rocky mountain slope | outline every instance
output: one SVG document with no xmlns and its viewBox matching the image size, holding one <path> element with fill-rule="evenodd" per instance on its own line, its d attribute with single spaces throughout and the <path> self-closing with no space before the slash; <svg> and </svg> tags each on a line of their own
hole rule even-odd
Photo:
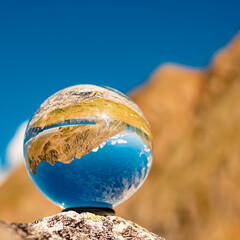
<svg viewBox="0 0 240 240">
<path fill-rule="evenodd" d="M 149 121 L 152 129 L 154 142 L 153 147 L 153 165 L 151 173 L 143 188 L 129 201 L 118 209 L 123 215 L 149 228 L 154 232 L 163 234 L 168 239 L 197 239 L 240 239 L 240 197 L 238 187 L 240 180 L 240 110 L 239 106 L 240 98 L 240 36 L 237 36 L 225 49 L 217 53 L 208 69 L 202 71 L 190 69 L 178 66 L 164 66 L 158 69 L 144 86 L 131 93 L 131 97 L 141 108 Z"/>
<path fill-rule="evenodd" d="M 133 197 L 116 209 L 117 214 L 140 224 L 150 230 L 171 240 L 209 239 L 213 240 L 240 239 L 240 193 L 237 186 L 240 181 L 240 109 L 239 105 L 240 99 L 240 36 L 237 36 L 226 48 L 217 53 L 208 68 L 204 70 L 199 70 L 173 65 L 164 65 L 155 71 L 145 85 L 131 92 L 130 96 L 140 107 L 151 125 L 153 136 L 153 164 L 151 172 L 145 184 Z M 0 189 L 0 219 L 11 221 L 30 222 L 37 219 L 60 211 L 41 196 L 27 177 L 25 169 L 21 166 Z"/>
<path fill-rule="evenodd" d="M 95 122 L 97 123 L 93 125 L 83 125 L 63 127 L 55 132 L 49 133 L 33 141 L 30 146 L 28 150 L 28 167 L 35 176 L 38 166 L 42 161 L 46 161 L 53 165 L 58 161 L 67 164 L 71 163 L 75 158 L 79 159 L 90 152 L 101 144 L 106 140 L 116 135 L 122 131 L 126 128 L 127 124 L 119 121 L 108 120 L 108 126 L 105 120 L 102 119 Z"/>
</svg>

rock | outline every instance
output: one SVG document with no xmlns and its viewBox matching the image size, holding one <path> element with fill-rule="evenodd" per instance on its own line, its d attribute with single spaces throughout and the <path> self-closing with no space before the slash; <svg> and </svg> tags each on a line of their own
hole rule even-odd
<svg viewBox="0 0 240 240">
<path fill-rule="evenodd" d="M 138 225 L 130 221 L 128 221 L 116 216 L 102 216 L 91 213 L 83 213 L 79 214 L 73 211 L 68 211 L 38 220 L 32 223 L 9 223 L 0 222 L 0 239 L 32 240 L 41 239 L 56 239 L 89 240 L 87 239 L 96 240 L 117 239 L 121 240 L 128 239 L 149 240 L 153 239 L 158 240 L 163 240 L 165 238 L 159 237 Z"/>
<path fill-rule="evenodd" d="M 0 240 L 10 239 L 13 240 L 22 240 L 22 237 L 18 235 L 14 229 L 8 224 L 2 221 L 0 221 Z"/>
</svg>

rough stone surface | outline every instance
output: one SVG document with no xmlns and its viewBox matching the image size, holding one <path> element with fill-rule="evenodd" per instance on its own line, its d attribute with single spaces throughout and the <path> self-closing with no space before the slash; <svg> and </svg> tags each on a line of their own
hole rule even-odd
<svg viewBox="0 0 240 240">
<path fill-rule="evenodd" d="M 127 239 L 149 240 L 153 239 L 160 240 L 164 240 L 164 238 L 159 237 L 138 225 L 130 221 L 128 221 L 116 216 L 101 216 L 90 213 L 83 213 L 79 214 L 73 211 L 61 213 L 38 220 L 32 223 L 6 223 L 0 220 L 0 239 L 32 240 L 43 239 L 61 239 L 84 240 L 107 239 L 111 240 L 116 239 L 122 240 Z"/>
</svg>

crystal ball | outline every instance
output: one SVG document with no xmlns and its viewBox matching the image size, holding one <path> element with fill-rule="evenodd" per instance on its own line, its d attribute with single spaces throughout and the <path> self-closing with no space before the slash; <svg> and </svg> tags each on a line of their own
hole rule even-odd
<svg viewBox="0 0 240 240">
<path fill-rule="evenodd" d="M 24 145 L 24 155 L 27 170 L 32 181 L 44 196 L 57 205 L 63 208 L 84 207 L 96 207 L 113 208 L 128 199 L 138 190 L 145 180 L 149 172 L 152 161 L 151 151 L 152 147 L 152 138 L 149 125 L 143 114 L 137 105 L 125 95 L 111 88 L 92 85 L 77 85 L 62 90 L 56 93 L 43 102 L 30 120 L 25 134 Z"/>
</svg>

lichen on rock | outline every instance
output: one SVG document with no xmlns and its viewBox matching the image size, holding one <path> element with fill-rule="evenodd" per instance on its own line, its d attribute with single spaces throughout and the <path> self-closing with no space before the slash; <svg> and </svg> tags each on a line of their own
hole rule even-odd
<svg viewBox="0 0 240 240">
<path fill-rule="evenodd" d="M 116 216 L 102 216 L 91 213 L 82 213 L 80 214 L 73 211 L 68 211 L 38 220 L 32 223 L 10 223 L 0 222 L 0 240 L 5 236 L 11 236 L 11 239 L 24 240 L 47 239 L 51 240 L 64 239 L 80 240 L 115 239 L 123 240 L 127 239 L 148 240 L 163 240 L 165 239 L 152 233 L 133 222 L 125 220 Z"/>
</svg>

